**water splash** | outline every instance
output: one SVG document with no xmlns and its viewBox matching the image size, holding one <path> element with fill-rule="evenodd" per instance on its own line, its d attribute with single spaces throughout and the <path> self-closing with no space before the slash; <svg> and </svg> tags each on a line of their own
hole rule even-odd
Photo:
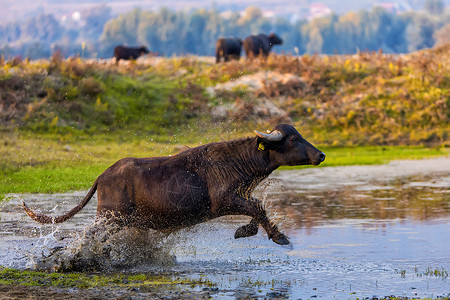
<svg viewBox="0 0 450 300">
<path fill-rule="evenodd" d="M 284 188 L 280 180 L 270 178 L 262 181 L 255 189 L 253 194 L 257 198 L 262 202 L 262 204 L 266 211 L 268 218 L 283 232 L 284 228 L 288 228 L 292 226 L 292 221 L 285 215 L 283 211 L 279 209 L 277 202 L 279 201 L 280 195 L 275 195 L 275 198 L 272 194 L 276 191 L 282 190 Z"/>
<path fill-rule="evenodd" d="M 19 195 L 10 193 L 10 194 L 5 195 L 3 199 L 0 200 L 0 211 L 2 210 L 4 206 L 10 202 L 10 201 L 15 199 L 18 200 L 18 203 L 21 203 L 22 199 Z"/>
<path fill-rule="evenodd" d="M 169 266 L 175 264 L 175 257 L 169 253 L 173 244 L 169 235 L 159 232 L 120 226 L 105 219 L 99 219 L 93 224 L 88 226 L 81 232 L 75 234 L 71 237 L 63 239 L 68 242 L 64 246 L 56 245 L 46 254 L 42 253 L 38 256 L 30 257 L 31 268 L 39 270 L 48 270 L 61 272 L 68 271 L 110 271 L 139 268 L 139 270 L 148 269 L 152 269 L 156 267 Z"/>
</svg>

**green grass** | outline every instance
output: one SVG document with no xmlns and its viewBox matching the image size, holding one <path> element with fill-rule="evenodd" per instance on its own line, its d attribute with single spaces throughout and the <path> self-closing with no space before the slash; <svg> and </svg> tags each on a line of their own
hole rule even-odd
<svg viewBox="0 0 450 300">
<path fill-rule="evenodd" d="M 119 159 L 126 157 L 143 157 L 169 155 L 178 152 L 183 145 L 196 146 L 201 144 L 201 138 L 190 133 L 173 136 L 172 142 L 168 136 L 140 137 L 133 136 L 121 139 L 121 135 L 112 135 L 92 137 L 66 138 L 61 139 L 59 135 L 46 135 L 34 137 L 3 135 L 5 146 L 0 148 L 0 195 L 2 200 L 6 194 L 17 193 L 51 193 L 82 190 L 88 189 L 99 175 L 107 168 Z M 347 147 L 343 148 L 329 147 L 318 147 L 328 156 L 321 167 L 331 166 L 354 165 L 383 164 L 396 159 L 418 159 L 448 155 L 448 150 L 443 147 L 430 148 L 421 146 L 366 146 L 364 147 Z M 295 167 L 282 167 L 291 169 Z M 204 142 L 210 142 L 204 138 Z"/>
<path fill-rule="evenodd" d="M 204 277 L 200 277 L 197 279 L 181 278 L 177 276 L 142 274 L 127 275 L 125 274 L 107 274 L 103 275 L 80 273 L 50 273 L 38 271 L 20 270 L 0 267 L 0 285 L 16 285 L 67 288 L 84 288 L 107 287 L 115 288 L 120 287 L 124 288 L 137 287 L 135 288 L 166 285 L 168 286 L 177 285 L 188 285 L 192 287 L 199 286 L 213 286 L 217 285 Z"/>
<path fill-rule="evenodd" d="M 102 164 L 95 164 L 93 165 L 67 166 L 54 165 L 56 166 L 28 167 L 22 168 L 16 172 L 9 173 L 9 178 L 2 176 L 0 180 L 0 186 L 2 184 L 1 193 L 49 193 L 81 190 L 85 189 L 109 166 Z"/>
<path fill-rule="evenodd" d="M 385 164 L 392 160 L 405 159 L 420 159 L 441 156 L 445 156 L 449 154 L 448 150 L 443 147 L 432 147 L 432 148 L 420 146 L 363 146 L 361 147 L 347 147 L 331 148 L 325 147 L 321 149 L 327 156 L 326 161 L 320 166 L 333 166 L 356 165 L 362 165 Z"/>
</svg>

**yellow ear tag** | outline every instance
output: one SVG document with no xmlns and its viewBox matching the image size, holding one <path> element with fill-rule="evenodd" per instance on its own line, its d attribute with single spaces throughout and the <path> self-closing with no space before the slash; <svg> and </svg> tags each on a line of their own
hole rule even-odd
<svg viewBox="0 0 450 300">
<path fill-rule="evenodd" d="M 265 147 L 263 143 L 261 143 L 263 142 L 259 143 L 258 150 L 263 151 L 265 150 Z"/>
</svg>

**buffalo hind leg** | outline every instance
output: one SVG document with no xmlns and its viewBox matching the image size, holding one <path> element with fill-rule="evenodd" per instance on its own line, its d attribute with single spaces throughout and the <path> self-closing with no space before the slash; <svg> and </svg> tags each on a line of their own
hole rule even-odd
<svg viewBox="0 0 450 300">
<path fill-rule="evenodd" d="M 269 239 L 276 243 L 281 245 L 285 245 L 289 244 L 289 239 L 282 233 L 278 229 L 276 225 L 271 222 L 268 218 L 265 210 L 260 200 L 255 198 L 245 199 L 241 197 L 235 197 L 233 202 L 235 205 L 232 213 L 247 215 L 253 217 L 250 223 L 246 225 L 239 228 L 238 229 L 235 234 L 235 238 L 250 236 L 257 234 L 258 229 L 257 227 L 258 223 L 262 225 L 267 234 Z"/>
<path fill-rule="evenodd" d="M 248 237 L 256 235 L 258 231 L 259 223 L 257 219 L 253 217 L 249 224 L 239 227 L 236 231 L 234 236 L 236 239 L 239 238 Z"/>
</svg>

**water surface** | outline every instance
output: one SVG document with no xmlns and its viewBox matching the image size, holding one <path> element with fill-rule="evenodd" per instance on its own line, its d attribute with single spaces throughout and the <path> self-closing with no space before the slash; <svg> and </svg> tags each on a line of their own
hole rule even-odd
<svg viewBox="0 0 450 300">
<path fill-rule="evenodd" d="M 104 252 L 106 243 L 120 245 L 102 258 L 103 267 L 113 268 L 103 272 L 115 271 L 160 273 L 196 279 L 206 277 L 217 285 L 210 291 L 213 298 L 267 297 L 352 299 L 377 296 L 436 297 L 450 294 L 450 283 L 447 276 L 435 276 L 430 273 L 435 270 L 450 272 L 450 158 L 419 161 L 396 162 L 383 166 L 367 166 L 320 168 L 276 172 L 258 188 L 256 195 L 265 202 L 270 216 L 290 238 L 291 246 L 280 246 L 270 241 L 262 229 L 253 237 L 235 240 L 233 231 L 250 220 L 243 216 L 224 217 L 177 232 L 168 236 L 155 233 L 127 233 L 113 239 L 97 241 L 85 241 L 86 234 L 80 238 L 80 232 L 91 230 L 95 218 L 96 198 L 71 220 L 58 226 L 41 226 L 30 219 L 18 208 L 19 198 L 26 200 L 29 206 L 47 213 L 58 214 L 71 208 L 84 196 L 85 192 L 45 195 L 14 195 L 9 202 L 2 205 L 0 213 L 0 265 L 18 268 L 38 268 L 43 257 L 49 255 L 55 246 L 71 246 L 75 253 L 70 259 L 84 260 L 89 255 L 100 257 L 82 252 L 80 248 L 100 249 Z M 199 285 L 193 289 L 203 289 Z"/>
</svg>

